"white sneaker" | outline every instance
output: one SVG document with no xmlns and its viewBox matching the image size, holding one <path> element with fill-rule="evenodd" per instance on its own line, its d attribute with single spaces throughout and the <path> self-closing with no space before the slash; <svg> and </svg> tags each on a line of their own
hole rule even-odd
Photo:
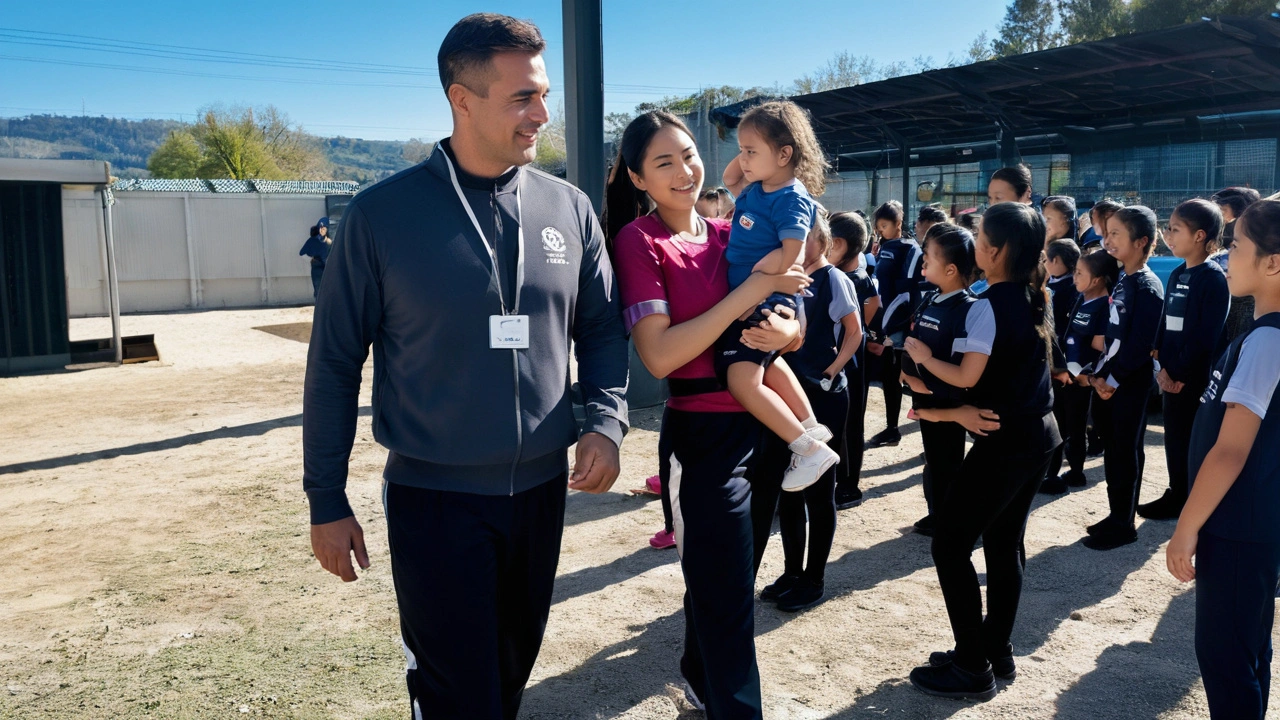
<svg viewBox="0 0 1280 720">
<path fill-rule="evenodd" d="M 817 441 L 822 442 L 829 442 L 833 437 L 833 433 L 828 427 L 823 424 L 818 424 L 813 427 L 805 429 L 805 434 Z"/>
<path fill-rule="evenodd" d="M 784 475 L 782 490 L 790 492 L 796 492 L 801 491 L 817 482 L 826 471 L 839 462 L 839 455 L 824 443 L 819 443 L 810 455 L 803 455 L 793 452 L 791 463 Z"/>
</svg>

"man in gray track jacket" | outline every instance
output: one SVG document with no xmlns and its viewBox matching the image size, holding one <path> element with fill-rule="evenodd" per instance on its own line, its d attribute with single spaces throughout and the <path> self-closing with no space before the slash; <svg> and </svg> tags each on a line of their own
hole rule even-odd
<svg viewBox="0 0 1280 720">
<path fill-rule="evenodd" d="M 384 474 L 384 504 L 414 718 L 514 719 L 546 625 L 563 527 L 566 487 L 596 493 L 608 491 L 619 473 L 618 447 L 626 430 L 627 347 L 612 270 L 591 204 L 582 192 L 560 180 L 524 166 L 534 159 L 538 130 L 549 120 L 542 36 L 534 25 L 496 14 L 467 16 L 450 31 L 439 50 L 439 71 L 453 111 L 454 131 L 425 162 L 359 193 L 346 210 L 319 291 L 307 368 L 304 410 L 304 485 L 311 507 L 312 549 L 324 568 L 348 581 L 357 579 L 350 557 L 368 568 L 363 536 L 344 491 L 354 435 L 361 373 L 370 345 L 374 352 L 373 433 L 390 450 Z M 568 355 L 573 341 L 588 417 L 580 433 L 570 407 Z M 566 449 L 577 442 L 575 468 L 568 476 Z"/>
</svg>

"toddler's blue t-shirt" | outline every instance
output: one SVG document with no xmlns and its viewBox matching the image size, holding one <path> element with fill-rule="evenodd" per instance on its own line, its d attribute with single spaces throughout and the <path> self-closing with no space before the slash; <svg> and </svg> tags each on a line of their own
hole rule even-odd
<svg viewBox="0 0 1280 720">
<path fill-rule="evenodd" d="M 810 195 L 802 183 L 797 180 L 786 186 L 772 192 L 764 192 L 759 182 L 749 184 L 737 198 L 733 224 L 725 256 L 729 266 L 729 283 L 731 291 L 742 284 L 750 275 L 754 266 L 769 253 L 781 247 L 783 239 L 797 239 L 804 242 L 815 222 L 818 204 Z"/>
</svg>

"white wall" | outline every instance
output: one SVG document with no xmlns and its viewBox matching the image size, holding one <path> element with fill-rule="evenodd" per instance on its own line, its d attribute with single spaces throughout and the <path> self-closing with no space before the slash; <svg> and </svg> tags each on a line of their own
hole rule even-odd
<svg viewBox="0 0 1280 720">
<path fill-rule="evenodd" d="M 297 256 L 312 224 L 325 214 L 325 195 L 183 193 L 131 191 L 116 193 L 112 213 L 122 312 L 137 312 L 307 303 L 312 299 L 309 258 Z M 64 189 L 63 200 L 69 307 L 72 318 L 107 314 L 101 202 L 92 192 Z"/>
</svg>

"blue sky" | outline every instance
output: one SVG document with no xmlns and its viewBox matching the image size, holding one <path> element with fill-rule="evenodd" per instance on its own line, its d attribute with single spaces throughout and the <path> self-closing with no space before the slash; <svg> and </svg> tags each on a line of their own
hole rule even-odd
<svg viewBox="0 0 1280 720">
<path fill-rule="evenodd" d="M 211 4 L 144 0 L 106 4 L 76 0 L 47 0 L 43 2 L 7 2 L 0 23 L 0 118 L 42 113 L 95 115 L 192 119 L 198 108 L 211 104 L 276 105 L 312 133 L 374 139 L 438 138 L 448 133 L 450 115 L 434 69 L 437 46 L 453 22 L 472 11 L 495 11 L 528 18 L 539 24 L 548 42 L 547 63 L 558 102 L 563 73 L 560 0 L 486 3 L 433 0 L 298 1 L 226 0 Z M 982 30 L 993 33 L 1004 13 L 1005 0 L 914 0 L 907 2 L 819 0 L 786 3 L 745 0 L 727 3 L 668 0 L 604 1 L 606 112 L 629 111 L 639 102 L 714 85 L 782 85 L 815 70 L 840 50 L 891 62 L 928 54 L 939 60 L 962 52 Z M 173 50 L 199 55 L 206 49 L 254 55 L 248 64 L 172 59 Z M 114 52 L 92 51 L 85 44 L 110 45 Z M 803 8 L 790 15 L 778 14 L 781 7 Z M 376 72 L 351 72 L 357 62 Z M 170 46 L 151 49 L 138 43 Z"/>
</svg>

